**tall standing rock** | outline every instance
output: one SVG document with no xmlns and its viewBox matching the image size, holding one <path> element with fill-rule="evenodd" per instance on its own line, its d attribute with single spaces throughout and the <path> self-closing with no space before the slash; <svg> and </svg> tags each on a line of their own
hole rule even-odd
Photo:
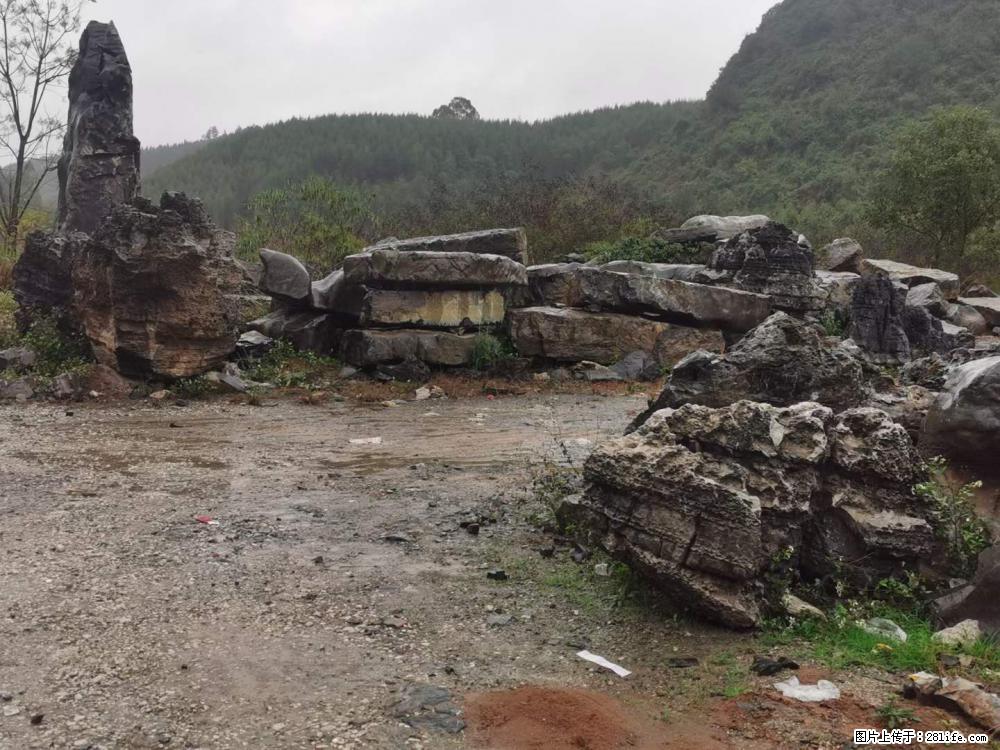
<svg viewBox="0 0 1000 750">
<path fill-rule="evenodd" d="M 62 232 L 80 231 L 92 234 L 116 206 L 129 203 L 138 195 L 140 180 L 140 142 L 133 135 L 133 92 L 131 67 L 114 23 L 95 22 L 88 24 L 81 38 L 79 56 L 69 77 L 69 115 L 62 156 L 59 163 L 59 227 Z"/>
</svg>

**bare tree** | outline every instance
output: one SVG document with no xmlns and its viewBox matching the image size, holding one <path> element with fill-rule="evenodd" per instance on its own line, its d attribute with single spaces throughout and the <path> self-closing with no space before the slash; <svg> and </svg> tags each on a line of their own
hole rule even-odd
<svg viewBox="0 0 1000 750">
<path fill-rule="evenodd" d="M 50 116 L 45 110 L 46 95 L 67 76 L 75 60 L 75 33 L 80 27 L 82 5 L 89 0 L 0 0 L 0 145 L 14 160 L 0 171 L 0 239 L 8 249 L 16 246 L 21 221 L 45 179 L 57 166 L 58 152 L 57 144 L 64 127 L 62 118 Z"/>
</svg>

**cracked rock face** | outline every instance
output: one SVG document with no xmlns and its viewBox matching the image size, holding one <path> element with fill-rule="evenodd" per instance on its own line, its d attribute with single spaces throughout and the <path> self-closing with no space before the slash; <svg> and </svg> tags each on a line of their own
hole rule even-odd
<svg viewBox="0 0 1000 750">
<path fill-rule="evenodd" d="M 176 193 L 166 193 L 158 206 L 139 198 L 133 204 L 116 208 L 76 258 L 73 274 L 75 312 L 99 362 L 130 376 L 190 377 L 220 366 L 236 347 L 239 321 L 237 295 L 243 276 L 232 256 L 235 236 L 215 227 L 198 201 Z"/>
<path fill-rule="evenodd" d="M 585 463 L 587 486 L 583 501 L 592 528 L 606 549 L 641 570 L 669 594 L 707 618 L 731 627 L 750 628 L 761 622 L 762 578 L 773 555 L 792 546 L 795 551 L 791 564 L 807 576 L 821 575 L 836 564 L 857 581 L 874 581 L 903 564 L 912 564 L 931 553 L 934 540 L 927 509 L 911 491 L 919 460 L 906 430 L 878 409 L 860 408 L 837 414 L 821 404 L 806 402 L 783 408 L 747 401 L 718 409 L 694 405 L 656 412 L 638 432 L 599 447 Z"/>
<path fill-rule="evenodd" d="M 82 35 L 79 56 L 69 77 L 69 115 L 62 156 L 59 163 L 59 227 L 62 232 L 80 231 L 92 234 L 115 206 L 129 203 L 138 195 L 140 180 L 140 142 L 133 136 L 132 74 L 123 44 L 113 23 L 90 22 Z"/>
</svg>

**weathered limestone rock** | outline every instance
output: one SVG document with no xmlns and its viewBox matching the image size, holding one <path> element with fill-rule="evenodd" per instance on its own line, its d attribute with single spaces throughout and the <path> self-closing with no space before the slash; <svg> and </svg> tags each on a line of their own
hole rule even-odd
<svg viewBox="0 0 1000 750">
<path fill-rule="evenodd" d="M 36 352 L 30 348 L 22 347 L 16 347 L 0 351 L 0 372 L 7 370 L 23 371 L 30 370 L 36 363 L 38 358 Z"/>
<path fill-rule="evenodd" d="M 694 351 L 674 367 L 666 386 L 649 410 L 633 423 L 633 429 L 661 409 L 679 407 L 688 403 L 716 407 L 725 407 L 738 401 L 747 400 L 785 406 L 804 401 L 816 401 L 838 410 L 860 405 L 866 399 L 868 391 L 863 366 L 844 346 L 831 346 L 815 327 L 780 311 L 774 314 L 723 355 L 702 351 Z"/>
<path fill-rule="evenodd" d="M 52 315 L 65 327 L 71 327 L 69 315 L 73 295 L 72 280 L 72 268 L 75 256 L 87 240 L 87 236 L 76 232 L 64 235 L 47 232 L 31 232 L 26 239 L 24 249 L 13 269 L 13 293 L 18 305 L 18 325 L 25 330 L 39 314 Z"/>
<path fill-rule="evenodd" d="M 77 257 L 73 272 L 74 312 L 99 361 L 126 375 L 152 375 L 177 378 L 197 375 L 219 366 L 235 348 L 239 323 L 235 298 L 242 275 L 232 256 L 236 237 L 213 226 L 199 201 L 174 192 L 163 195 L 159 208 L 143 198 L 116 208 Z"/>
<path fill-rule="evenodd" d="M 361 326 L 401 326 L 423 328 L 470 328 L 503 322 L 506 311 L 504 295 L 498 290 L 412 290 L 406 291 L 371 289 L 366 295 L 361 306 L 360 321 Z"/>
<path fill-rule="evenodd" d="M 885 275 L 875 274 L 863 277 L 854 290 L 851 315 L 852 323 L 850 336 L 873 361 L 887 363 L 905 362 L 910 359 L 911 349 L 904 324 L 906 288 L 895 283 Z"/>
<path fill-rule="evenodd" d="M 904 312 L 903 325 L 912 354 L 947 353 L 958 348 L 975 346 L 975 336 L 967 330 L 933 317 L 925 307 L 907 307 Z"/>
<path fill-rule="evenodd" d="M 841 314 L 845 318 L 849 317 L 850 309 L 852 304 L 854 290 L 861 278 L 858 274 L 847 272 L 816 271 L 816 281 L 823 299 L 823 309 Z"/>
<path fill-rule="evenodd" d="M 616 273 L 594 268 L 579 268 L 576 273 L 580 286 L 580 305 L 589 309 L 640 315 L 645 314 L 682 325 L 701 327 L 716 327 L 737 332 L 748 331 L 766 319 L 771 311 L 771 299 L 766 296 L 723 287 L 714 287 L 667 279 Z"/>
<path fill-rule="evenodd" d="M 113 23 L 105 24 L 94 21 L 88 25 L 81 38 L 79 55 L 69 78 L 69 116 L 62 157 L 59 163 L 59 227 L 62 232 L 81 231 L 92 234 L 115 206 L 129 203 L 138 195 L 140 144 L 133 134 L 132 83 L 131 69 L 121 40 Z"/>
<path fill-rule="evenodd" d="M 248 329 L 257 332 L 270 339 L 279 340 L 289 340 L 298 351 L 308 351 L 327 356 L 335 354 L 338 350 L 343 333 L 343 324 L 335 315 L 314 311 L 278 310 L 246 325 Z"/>
<path fill-rule="evenodd" d="M 356 367 L 363 368 L 414 359 L 433 365 L 452 366 L 472 364 L 477 335 L 473 334 L 457 334 L 446 332 L 415 329 L 391 330 L 370 330 L 350 330 L 345 332 L 341 344 L 341 356 L 344 361 Z"/>
<path fill-rule="evenodd" d="M 926 453 L 943 455 L 975 465 L 982 472 L 995 476 L 1000 474 L 997 458 L 997 447 L 1000 443 L 1000 355 L 972 361 L 953 369 L 944 390 L 928 414 L 921 446 Z"/>
<path fill-rule="evenodd" d="M 483 254 L 504 256 L 522 264 L 527 264 L 528 258 L 527 236 L 522 228 L 496 229 L 463 233 L 459 234 L 405 239 L 392 239 L 384 240 L 372 248 L 368 248 L 366 252 L 378 249 L 396 250 L 401 252 L 412 251 Z"/>
<path fill-rule="evenodd" d="M 508 313 L 509 332 L 515 347 L 522 356 L 537 357 L 567 362 L 590 361 L 610 366 L 630 353 L 640 351 L 651 354 L 661 366 L 671 365 L 691 349 L 704 348 L 721 351 L 723 344 L 721 335 L 716 331 L 694 329 L 639 317 L 612 313 L 594 313 L 568 308 L 535 307 L 512 310 Z"/>
<path fill-rule="evenodd" d="M 649 276 L 664 279 L 672 279 L 691 283 L 708 284 L 715 284 L 730 280 L 732 275 L 728 273 L 711 270 L 706 265 L 690 264 L 677 264 L 649 263 L 637 261 L 622 260 L 605 263 L 601 268 L 608 271 Z"/>
<path fill-rule="evenodd" d="M 790 564 L 809 576 L 833 564 L 838 555 L 849 561 L 847 573 L 855 580 L 880 577 L 903 564 L 913 564 L 931 552 L 934 538 L 926 509 L 911 489 L 919 462 L 906 431 L 877 409 L 855 409 L 835 416 L 832 410 L 811 402 L 782 408 L 745 401 L 720 409 L 691 405 L 657 412 L 639 432 L 599 446 L 585 464 L 586 489 L 582 503 L 604 548 L 624 559 L 668 592 L 706 617 L 731 627 L 748 628 L 760 624 L 760 581 L 771 557 L 791 545 L 797 551 Z"/>
<path fill-rule="evenodd" d="M 945 299 L 938 284 L 931 282 L 910 287 L 906 296 L 906 307 L 923 307 L 934 316 L 940 318 L 947 318 L 952 304 Z"/>
<path fill-rule="evenodd" d="M 715 239 L 728 240 L 746 231 L 761 228 L 771 220 L 767 216 L 761 215 L 739 216 L 728 216 L 724 217 L 711 215 L 700 215 L 691 218 L 682 224 L 680 230 L 690 230 L 694 229 L 707 230 L 714 234 Z"/>
<path fill-rule="evenodd" d="M 262 249 L 259 254 L 263 266 L 260 287 L 264 292 L 280 300 L 295 303 L 305 302 L 310 296 L 312 289 L 310 273 L 299 260 L 290 255 L 268 249 Z"/>
<path fill-rule="evenodd" d="M 442 249 L 430 246 L 426 249 L 395 249 L 406 243 L 396 244 L 345 258 L 343 270 L 348 283 L 380 288 L 411 289 L 457 289 L 519 285 L 527 285 L 527 269 L 518 262 L 504 255 L 444 249 L 452 245 L 444 241 Z M 456 247 L 464 247 L 463 243 L 455 241 Z"/>
<path fill-rule="evenodd" d="M 960 287 L 958 275 L 936 269 L 922 268 L 899 262 L 884 260 L 865 259 L 862 264 L 862 275 L 881 275 L 902 283 L 908 288 L 928 283 L 937 283 L 946 300 L 952 301 L 958 298 Z"/>
<path fill-rule="evenodd" d="M 312 309 L 337 314 L 347 320 L 357 320 L 360 314 L 362 304 L 367 290 L 364 286 L 348 282 L 343 269 L 338 269 L 323 279 L 312 283 L 309 304 Z"/>
<path fill-rule="evenodd" d="M 813 252 L 801 236 L 779 223 L 769 222 L 765 226 L 745 232 L 733 238 L 715 252 L 709 267 L 715 270 L 735 273 L 734 284 L 735 288 L 771 296 L 774 308 L 796 312 L 818 311 L 823 306 L 823 295 L 815 281 L 815 261 Z"/>
<path fill-rule="evenodd" d="M 959 302 L 951 304 L 944 318 L 948 323 L 967 330 L 975 336 L 988 334 L 992 327 L 987 322 L 985 318 L 976 308 Z"/>
<path fill-rule="evenodd" d="M 834 241 L 820 250 L 817 254 L 817 268 L 824 271 L 835 272 L 844 272 L 860 274 L 864 257 L 863 247 L 857 241 L 847 238 L 841 238 Z"/>
<path fill-rule="evenodd" d="M 533 305 L 575 307 L 583 304 L 578 272 L 583 266 L 577 263 L 562 263 L 532 266 L 527 269 L 528 285 Z"/>
<path fill-rule="evenodd" d="M 961 298 L 958 302 L 973 308 L 982 315 L 990 327 L 996 327 L 1000 326 L 1000 297 L 969 297 L 967 298 Z"/>
</svg>

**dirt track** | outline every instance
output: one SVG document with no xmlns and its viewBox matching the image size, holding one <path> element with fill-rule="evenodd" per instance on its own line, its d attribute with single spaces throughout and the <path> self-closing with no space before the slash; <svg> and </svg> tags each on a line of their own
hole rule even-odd
<svg viewBox="0 0 1000 750">
<path fill-rule="evenodd" d="M 1 406 L 0 415 L 0 749 L 37 748 L 457 748 L 467 746 L 505 748 L 503 737 L 559 737 L 522 747 L 771 748 L 779 735 L 791 747 L 840 747 L 886 691 L 886 676 L 836 676 L 849 697 L 833 710 L 783 703 L 745 674 L 756 641 L 671 616 L 668 601 L 621 607 L 622 581 L 595 577 L 592 560 L 578 566 L 563 545 L 548 559 L 538 553 L 554 540 L 539 528 L 545 509 L 532 488 L 533 479 L 559 463 L 582 461 L 596 440 L 617 433 L 645 403 L 643 395 L 539 395 L 433 400 L 387 408 L 350 402 L 308 405 L 284 398 L 259 407 L 217 400 L 181 407 L 143 402 L 106 406 Z M 416 682 L 447 688 L 461 707 L 467 696 L 481 725 L 458 735 L 408 727 L 392 714 L 398 695 Z M 575 657 L 584 646 L 636 672 L 624 681 Z M 482 696 L 527 685 L 543 688 L 526 705 L 524 695 Z M 697 657 L 697 669 L 676 669 L 670 659 Z M 482 521 L 478 537 L 460 527 L 469 520 Z M 492 568 L 504 568 L 510 581 L 488 580 Z M 559 690 L 590 690 L 593 698 Z"/>
</svg>

